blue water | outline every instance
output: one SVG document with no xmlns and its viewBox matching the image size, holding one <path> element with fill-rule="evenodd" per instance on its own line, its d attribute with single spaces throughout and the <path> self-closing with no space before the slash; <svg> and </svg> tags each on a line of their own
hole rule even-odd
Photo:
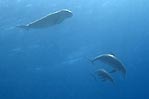
<svg viewBox="0 0 149 99">
<path fill-rule="evenodd" d="M 149 99 L 149 59 L 149 30 L 148 26 L 149 20 L 149 13 L 148 15 L 149 4 L 149 0 L 0 0 L 0 99 Z M 102 67 L 94 66 L 88 61 L 86 57 L 93 57 L 100 54 L 104 54 L 105 53 L 115 53 L 117 56 L 125 65 L 127 72 L 125 81 L 119 73 L 113 74 L 115 81 L 115 85 L 113 85 L 109 82 L 103 82 L 95 79 L 89 74 Z M 70 9 L 73 13 L 73 17 L 58 25 L 44 29 L 37 29 L 26 31 L 14 27 L 20 24 L 26 24 L 47 14 L 65 8 Z"/>
</svg>

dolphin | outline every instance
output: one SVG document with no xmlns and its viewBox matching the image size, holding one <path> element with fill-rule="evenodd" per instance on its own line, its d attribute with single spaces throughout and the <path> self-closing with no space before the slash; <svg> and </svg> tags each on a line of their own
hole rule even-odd
<svg viewBox="0 0 149 99">
<path fill-rule="evenodd" d="M 33 29 L 41 28 L 45 28 L 53 26 L 57 24 L 58 24 L 62 23 L 65 19 L 72 17 L 73 15 L 71 11 L 67 9 L 64 9 L 57 11 L 53 13 L 51 13 L 41 18 L 29 23 L 25 25 L 23 25 L 15 26 L 21 28 L 26 29 L 35 28 Z"/>
<path fill-rule="evenodd" d="M 102 81 L 109 81 L 113 83 L 114 85 L 114 80 L 112 76 L 109 74 L 111 73 L 109 73 L 104 69 L 100 69 L 98 70 L 94 73 L 98 74 L 96 75 L 100 77 Z"/>
<path fill-rule="evenodd" d="M 90 61 L 93 63 L 96 61 L 100 61 L 106 64 L 107 64 L 113 68 L 113 70 L 109 73 L 117 72 L 118 71 L 122 73 L 124 79 L 126 75 L 126 69 L 124 65 L 122 63 L 114 54 L 103 54 L 101 55 L 100 55 L 96 57 L 92 60 Z"/>
</svg>

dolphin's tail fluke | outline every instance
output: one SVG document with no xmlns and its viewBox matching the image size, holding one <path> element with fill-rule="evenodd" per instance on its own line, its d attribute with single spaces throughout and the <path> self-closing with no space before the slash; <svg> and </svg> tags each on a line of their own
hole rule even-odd
<svg viewBox="0 0 149 99">
<path fill-rule="evenodd" d="M 15 27 L 20 28 L 27 30 L 29 30 L 29 27 L 25 25 L 20 25 Z"/>
</svg>

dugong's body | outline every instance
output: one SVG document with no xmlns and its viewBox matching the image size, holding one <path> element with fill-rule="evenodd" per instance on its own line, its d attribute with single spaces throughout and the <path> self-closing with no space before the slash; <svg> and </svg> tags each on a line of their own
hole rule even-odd
<svg viewBox="0 0 149 99">
<path fill-rule="evenodd" d="M 102 81 L 107 81 L 107 80 L 113 83 L 114 85 L 114 80 L 110 74 L 104 69 L 100 69 L 96 71 L 96 73 L 100 78 L 101 76 Z"/>
<path fill-rule="evenodd" d="M 62 9 L 62 10 L 54 12 L 55 13 L 51 13 L 39 19 L 29 23 L 25 25 L 16 26 L 18 27 L 26 29 L 33 28 L 45 28 L 58 24 L 62 22 L 66 19 L 72 17 L 72 15 L 73 15 L 71 11 L 66 9 Z"/>
<path fill-rule="evenodd" d="M 113 68 L 113 71 L 112 72 L 120 71 L 123 75 L 124 79 L 125 78 L 126 72 L 126 70 L 124 66 L 116 56 L 112 54 L 104 54 L 100 55 L 96 57 L 92 60 L 92 64 L 93 63 L 96 61 L 100 61 L 106 64 L 107 64 Z"/>
</svg>

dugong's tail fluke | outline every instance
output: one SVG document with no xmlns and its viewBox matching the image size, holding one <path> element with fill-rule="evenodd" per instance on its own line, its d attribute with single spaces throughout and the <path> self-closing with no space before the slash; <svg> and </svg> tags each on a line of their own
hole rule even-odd
<svg viewBox="0 0 149 99">
<path fill-rule="evenodd" d="M 18 26 L 15 27 L 26 29 L 24 30 L 29 30 L 29 27 L 25 25 L 20 25 Z"/>
</svg>

